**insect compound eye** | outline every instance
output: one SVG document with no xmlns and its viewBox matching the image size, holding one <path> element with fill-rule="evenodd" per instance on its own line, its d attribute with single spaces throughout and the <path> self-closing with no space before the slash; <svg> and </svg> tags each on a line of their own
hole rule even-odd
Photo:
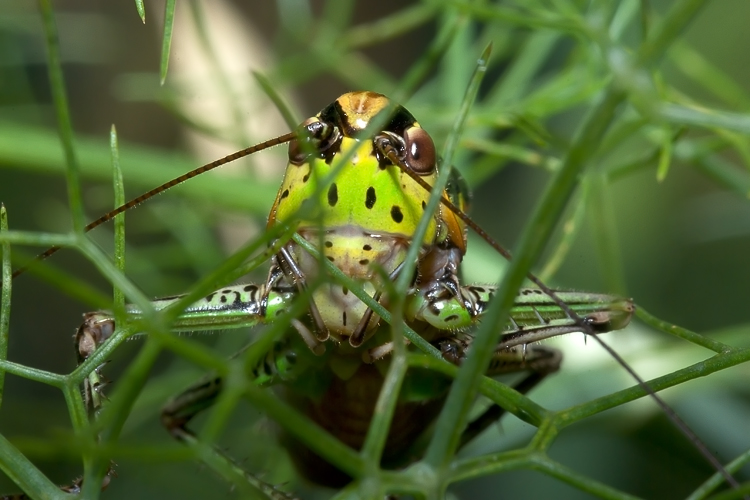
<svg viewBox="0 0 750 500">
<path fill-rule="evenodd" d="M 405 152 L 404 161 L 406 165 L 419 175 L 428 175 L 434 172 L 437 158 L 434 142 L 428 133 L 423 129 L 419 127 L 410 127 L 404 131 L 405 147 Z"/>
<path fill-rule="evenodd" d="M 297 137 L 289 142 L 289 150 L 288 154 L 290 163 L 297 165 L 301 165 L 305 163 L 310 156 L 325 157 L 327 151 L 337 143 L 340 138 L 340 134 L 337 128 L 314 117 L 303 122 L 297 130 Z"/>
</svg>

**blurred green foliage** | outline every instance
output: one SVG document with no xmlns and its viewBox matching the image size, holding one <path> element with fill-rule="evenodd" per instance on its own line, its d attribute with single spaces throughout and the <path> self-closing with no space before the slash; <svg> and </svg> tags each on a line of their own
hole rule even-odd
<svg viewBox="0 0 750 500">
<path fill-rule="evenodd" d="M 399 99 L 442 146 L 449 134 L 480 52 L 492 41 L 493 57 L 452 161 L 473 187 L 472 215 L 493 237 L 513 248 L 549 180 L 568 162 L 585 159 L 578 186 L 536 270 L 554 286 L 626 294 L 655 316 L 738 348 L 749 348 L 750 244 L 750 65 L 746 64 L 748 2 L 653 1 L 355 2 L 350 0 L 253 2 L 186 2 L 177 4 L 171 37 L 163 37 L 163 7 L 147 3 L 145 27 L 131 2 L 55 2 L 61 88 L 48 61 L 45 30 L 39 8 L 28 3 L 0 0 L 0 200 L 6 207 L 13 235 L 14 268 L 77 225 L 77 206 L 94 218 L 112 206 L 109 131 L 116 124 L 126 192 L 133 197 L 206 161 L 288 130 L 251 72 L 261 72 L 278 94 L 291 100 L 297 119 L 309 116 L 347 90 L 371 89 Z M 107 305 L 112 280 L 150 297 L 183 292 L 221 263 L 227 254 L 261 232 L 286 160 L 281 147 L 228 172 L 205 174 L 127 214 L 127 278 L 103 275 L 93 263 L 103 255 L 94 245 L 58 253 L 37 277 L 30 273 L 13 282 L 8 360 L 55 373 L 71 373 L 76 364 L 70 337 L 82 312 Z M 477 472 L 449 489 L 460 498 L 585 498 L 600 483 L 645 498 L 684 498 L 714 471 L 647 398 L 591 417 L 560 432 L 548 455 L 570 469 L 556 470 L 527 464 L 492 475 L 470 458 L 526 446 L 535 429 L 510 415 L 462 453 Z M 206 371 L 170 352 L 161 352 L 112 452 L 119 473 L 104 498 L 199 498 L 226 494 L 228 483 L 197 465 L 158 425 L 158 407 Z M 88 450 L 70 432 L 82 424 L 53 387 L 8 375 L 0 409 L 0 432 L 55 483 L 62 484 L 81 474 L 80 455 Z M 664 396 L 725 464 L 750 449 L 750 364 L 745 363 L 667 390 Z M 563 370 L 530 396 L 543 407 L 561 411 L 633 385 L 620 367 L 592 344 L 567 342 Z M 283 483 L 306 498 L 332 494 L 304 486 L 272 437 L 262 410 L 242 404 L 225 426 L 219 445 L 269 482 Z M 639 324 L 607 338 L 645 379 L 672 373 L 710 356 L 706 349 Z M 505 264 L 473 236 L 464 269 L 465 282 L 495 281 Z M 143 341 L 121 344 L 106 371 L 116 384 L 133 359 L 146 359 Z M 247 341 L 247 336 L 235 333 L 180 340 L 226 356 Z M 602 124 L 598 140 L 580 144 L 580 131 L 608 96 L 618 97 L 613 115 Z M 81 179 L 81 196 L 65 197 L 76 183 L 65 154 L 65 137 Z M 97 246 L 112 249 L 112 230 L 104 226 L 91 234 Z M 12 481 L 0 475 L 0 491 L 17 491 Z M 750 470 L 747 464 L 735 476 L 747 486 Z M 570 471 L 580 473 L 590 489 L 576 482 Z M 263 280 L 263 269 L 249 279 Z"/>
</svg>

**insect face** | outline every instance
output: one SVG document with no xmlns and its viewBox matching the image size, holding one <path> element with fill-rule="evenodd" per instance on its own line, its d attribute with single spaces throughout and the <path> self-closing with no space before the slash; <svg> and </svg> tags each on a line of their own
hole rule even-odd
<svg viewBox="0 0 750 500">
<path fill-rule="evenodd" d="M 301 126 L 303 145 L 298 138 L 289 145 L 289 164 L 268 220 L 268 227 L 294 220 L 298 233 L 314 245 L 322 244 L 321 253 L 344 273 L 360 282 L 371 297 L 382 293 L 376 277 L 379 273 L 395 279 L 402 266 L 414 232 L 427 204 L 429 193 L 410 178 L 389 155 L 432 185 L 437 177 L 437 160 L 434 143 L 409 112 L 400 106 L 395 106 L 382 130 L 373 137 L 366 136 L 366 129 L 380 112 L 388 112 L 389 100 L 384 96 L 371 92 L 353 92 L 342 96 Z M 313 294 L 313 303 L 321 315 L 315 327 L 322 331 L 321 339 L 330 335 L 339 341 L 354 337 L 353 345 L 361 345 L 372 334 L 379 321 L 377 317 L 367 317 L 367 306 L 340 285 L 322 285 Z M 321 266 L 310 254 L 291 243 L 276 259 L 289 282 L 316 279 Z M 463 234 L 455 224 L 449 225 L 442 211 L 438 211 L 432 218 L 422 241 L 420 255 L 424 255 L 432 247 L 450 238 L 463 240 Z"/>
</svg>

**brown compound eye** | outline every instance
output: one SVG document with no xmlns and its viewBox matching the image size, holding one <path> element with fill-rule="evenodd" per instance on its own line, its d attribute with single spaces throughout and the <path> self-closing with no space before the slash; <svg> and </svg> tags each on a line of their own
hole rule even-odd
<svg viewBox="0 0 750 500">
<path fill-rule="evenodd" d="M 290 163 L 297 165 L 301 165 L 305 163 L 311 155 L 318 156 L 323 156 L 328 149 L 336 143 L 339 137 L 338 128 L 321 121 L 316 117 L 312 117 L 303 122 L 297 130 L 297 136 L 289 142 L 288 156 Z"/>
<path fill-rule="evenodd" d="M 404 161 L 406 165 L 419 175 L 426 175 L 434 173 L 437 159 L 434 142 L 428 133 L 423 129 L 419 127 L 411 127 L 404 132 L 405 146 L 405 156 Z"/>
</svg>

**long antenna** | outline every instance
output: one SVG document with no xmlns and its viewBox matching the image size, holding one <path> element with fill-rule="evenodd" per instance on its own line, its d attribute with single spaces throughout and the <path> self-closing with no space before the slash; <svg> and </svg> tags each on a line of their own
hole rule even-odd
<svg viewBox="0 0 750 500">
<path fill-rule="evenodd" d="M 296 137 L 296 132 L 291 132 L 244 149 L 211 162 L 179 176 L 135 198 L 103 215 L 85 226 L 84 231 L 85 233 L 112 219 L 116 216 L 161 193 L 192 178 L 238 159 L 280 144 L 288 142 Z M 24 273 L 33 263 L 44 260 L 62 248 L 58 246 L 53 246 L 35 257 L 32 261 L 13 272 L 12 279 Z"/>
</svg>

